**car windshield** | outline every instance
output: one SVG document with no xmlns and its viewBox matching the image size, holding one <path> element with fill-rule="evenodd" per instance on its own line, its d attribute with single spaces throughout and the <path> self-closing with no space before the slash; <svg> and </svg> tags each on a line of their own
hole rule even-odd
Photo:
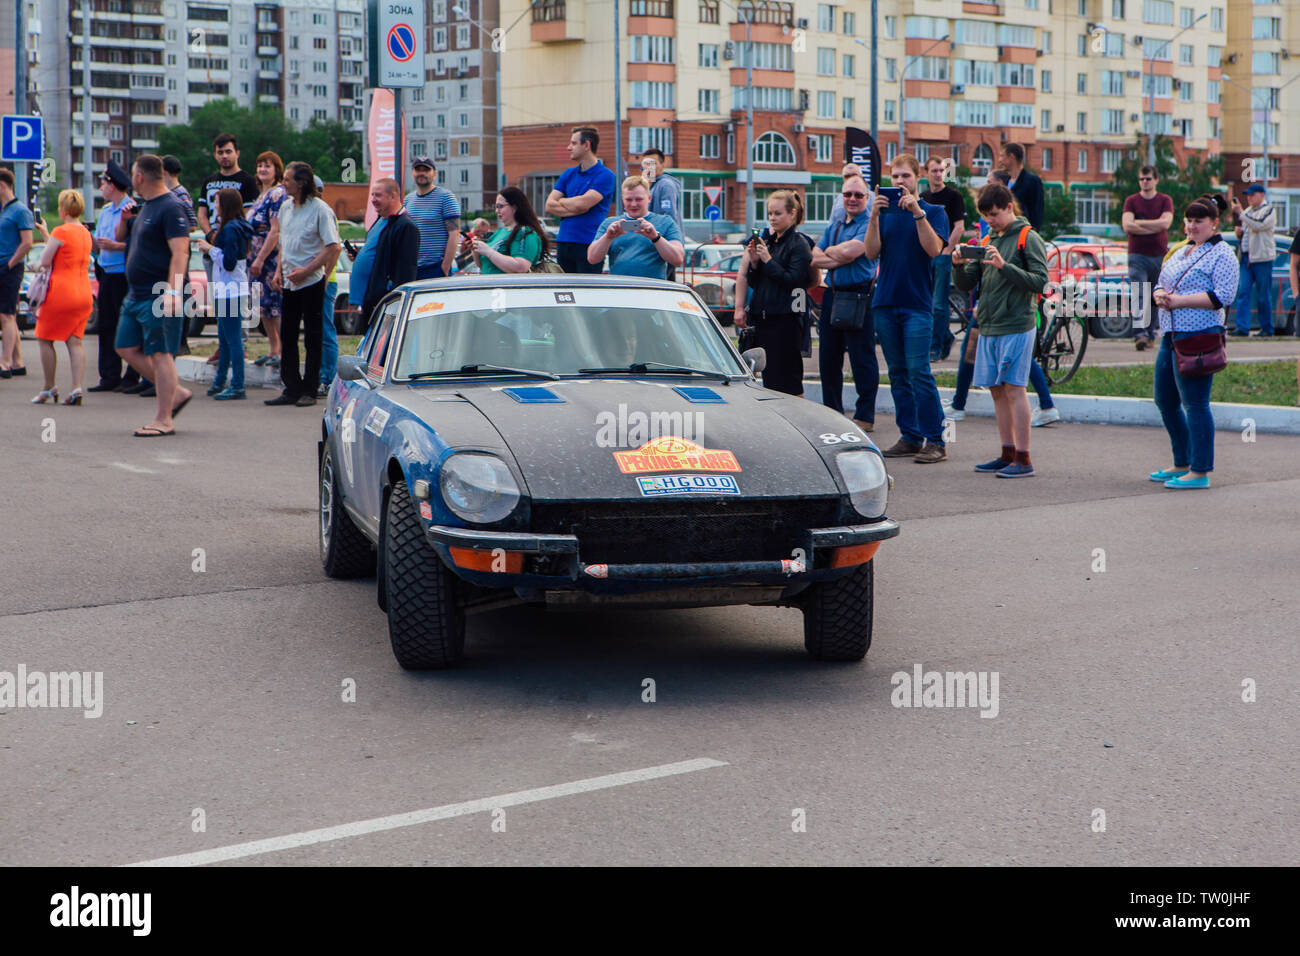
<svg viewBox="0 0 1300 956">
<path fill-rule="evenodd" d="M 635 363 L 654 363 L 732 376 L 748 375 L 707 313 L 688 292 L 656 289 L 559 288 L 553 286 L 504 288 L 483 288 L 414 293 L 394 379 L 438 373 L 457 373 L 467 365 L 488 365 L 541 371 L 562 375 L 579 375 L 583 369 L 626 369 Z"/>
</svg>

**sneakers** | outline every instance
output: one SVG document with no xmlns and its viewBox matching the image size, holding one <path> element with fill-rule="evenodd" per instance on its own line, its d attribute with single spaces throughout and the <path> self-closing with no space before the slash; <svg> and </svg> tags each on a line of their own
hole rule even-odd
<svg viewBox="0 0 1300 956">
<path fill-rule="evenodd" d="M 937 444 L 927 444 L 920 452 L 915 455 L 913 460 L 918 463 L 935 463 L 943 461 L 947 458 L 945 446 Z"/>
<path fill-rule="evenodd" d="M 263 355 L 256 359 L 253 363 L 256 366 L 261 367 L 267 365 L 270 359 L 270 355 Z"/>
<path fill-rule="evenodd" d="M 215 400 L 221 401 L 236 400 L 242 400 L 246 398 L 245 389 L 236 389 L 231 387 L 225 389 L 215 396 Z"/>
<path fill-rule="evenodd" d="M 1038 427 L 1047 425 L 1061 420 L 1060 412 L 1057 408 L 1053 407 L 1045 410 L 1041 408 L 1034 412 L 1031 418 L 1031 427 Z"/>
<path fill-rule="evenodd" d="M 998 478 L 1017 478 L 1030 477 L 1034 475 L 1034 469 L 1032 465 L 1026 465 L 1013 462 L 995 473 Z"/>
<path fill-rule="evenodd" d="M 1151 472 L 1148 477 L 1150 481 L 1155 482 L 1164 483 L 1173 479 L 1178 478 L 1189 473 L 1189 468 L 1178 469 L 1162 469 Z"/>
<path fill-rule="evenodd" d="M 916 455 L 922 451 L 922 446 L 900 438 L 893 446 L 881 452 L 882 456 L 892 458 L 911 457 Z"/>
<path fill-rule="evenodd" d="M 1013 463 L 1005 459 L 1000 458 L 975 466 L 974 471 L 981 473 L 997 473 Z"/>
<path fill-rule="evenodd" d="M 1135 347 L 1137 351 L 1143 351 L 1147 349 L 1150 344 L 1150 340 L 1144 337 L 1138 337 L 1135 341 Z"/>
<path fill-rule="evenodd" d="M 329 391 L 329 385 L 322 383 L 318 385 L 315 397 L 319 399 L 327 398 Z"/>
<path fill-rule="evenodd" d="M 1208 474 L 1194 477 L 1190 473 L 1178 478 L 1171 479 L 1163 483 L 1166 488 L 1178 490 L 1187 489 L 1208 489 L 1210 486 L 1210 478 Z"/>
<path fill-rule="evenodd" d="M 297 407 L 307 407 L 315 405 L 317 400 L 313 395 L 302 395 L 297 399 L 295 403 Z"/>
<path fill-rule="evenodd" d="M 963 409 L 957 409 L 952 407 L 950 403 L 946 402 L 942 404 L 943 417 L 946 419 L 959 422 L 964 420 L 965 414 Z"/>
<path fill-rule="evenodd" d="M 206 390 L 206 395 L 209 397 L 214 397 L 227 389 L 226 383 L 214 381 L 212 385 Z"/>
</svg>

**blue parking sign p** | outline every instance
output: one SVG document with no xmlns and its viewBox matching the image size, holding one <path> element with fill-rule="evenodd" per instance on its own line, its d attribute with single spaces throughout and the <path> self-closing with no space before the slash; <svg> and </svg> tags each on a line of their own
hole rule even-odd
<svg viewBox="0 0 1300 956">
<path fill-rule="evenodd" d="M 38 116 L 8 115 L 0 118 L 0 160 L 18 162 L 39 162 L 43 157 L 42 119 Z"/>
</svg>

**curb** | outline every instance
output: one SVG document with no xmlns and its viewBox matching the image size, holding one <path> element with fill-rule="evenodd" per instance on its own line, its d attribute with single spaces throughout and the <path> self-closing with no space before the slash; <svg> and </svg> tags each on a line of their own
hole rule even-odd
<svg viewBox="0 0 1300 956">
<path fill-rule="evenodd" d="M 1063 422 L 1163 427 L 1163 420 L 1152 399 L 1100 396 L 1058 395 L 1053 397 Z M 1210 403 L 1216 430 L 1240 432 L 1253 422 L 1255 433 L 1300 435 L 1300 408 L 1278 406 Z M 988 392 L 972 390 L 968 396 L 966 415 L 978 417 L 994 417 L 993 401 Z M 894 404 L 888 386 L 882 386 L 877 397 L 877 412 L 894 414 Z M 805 381 L 805 397 L 816 402 L 822 402 L 821 382 Z M 858 396 L 852 384 L 844 386 L 843 407 L 851 410 Z M 950 399 L 956 390 L 948 388 L 938 388 L 942 399 Z"/>
<path fill-rule="evenodd" d="M 204 384 L 210 383 L 215 379 L 216 366 L 207 363 L 206 357 L 190 356 L 182 356 L 175 359 L 178 376 L 181 380 Z M 281 388 L 279 369 L 271 369 L 245 362 L 245 388 L 268 388 L 277 390 Z"/>
</svg>

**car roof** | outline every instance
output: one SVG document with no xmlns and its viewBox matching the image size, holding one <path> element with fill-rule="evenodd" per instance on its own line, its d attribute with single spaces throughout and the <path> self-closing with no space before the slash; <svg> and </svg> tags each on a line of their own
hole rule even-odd
<svg viewBox="0 0 1300 956">
<path fill-rule="evenodd" d="M 680 283 L 665 280 L 604 274 L 527 273 L 521 274 L 465 275 L 456 274 L 450 277 L 419 280 L 403 284 L 401 290 L 409 293 L 435 292 L 488 287 L 554 287 L 566 289 L 583 288 L 613 288 L 656 289 L 688 293 L 690 288 Z"/>
</svg>

